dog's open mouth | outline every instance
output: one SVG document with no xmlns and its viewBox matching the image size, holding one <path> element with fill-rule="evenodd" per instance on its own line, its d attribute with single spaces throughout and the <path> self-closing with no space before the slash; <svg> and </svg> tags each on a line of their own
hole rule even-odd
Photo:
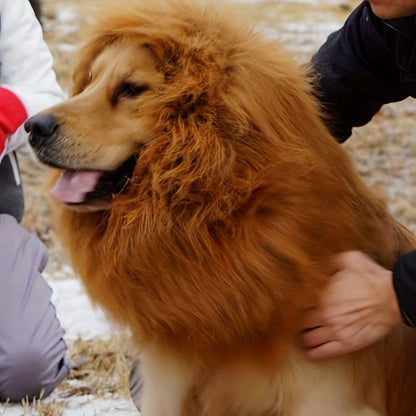
<svg viewBox="0 0 416 416">
<path fill-rule="evenodd" d="M 56 199 L 62 203 L 76 207 L 87 205 L 92 209 L 105 209 L 109 204 L 115 195 L 122 191 L 131 177 L 136 163 L 136 157 L 131 157 L 123 163 L 120 167 L 113 171 L 89 170 L 74 170 L 70 169 L 64 170 L 51 190 L 51 195 Z"/>
</svg>

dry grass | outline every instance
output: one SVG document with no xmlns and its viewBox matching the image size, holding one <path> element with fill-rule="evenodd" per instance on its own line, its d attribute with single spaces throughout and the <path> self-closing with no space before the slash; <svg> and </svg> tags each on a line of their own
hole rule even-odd
<svg viewBox="0 0 416 416">
<path fill-rule="evenodd" d="M 130 397 L 128 379 L 133 358 L 126 347 L 129 343 L 128 337 L 127 336 L 114 337 L 108 340 L 93 340 L 85 341 L 80 339 L 69 343 L 70 358 L 74 365 L 70 375 L 58 388 L 58 393 L 61 398 L 87 394 L 92 394 L 98 397 L 108 396 L 108 394 L 116 394 L 122 397 Z"/>
</svg>

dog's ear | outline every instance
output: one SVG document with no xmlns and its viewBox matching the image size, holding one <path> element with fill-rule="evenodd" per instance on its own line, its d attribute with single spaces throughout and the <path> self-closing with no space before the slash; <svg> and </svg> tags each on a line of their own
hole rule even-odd
<svg viewBox="0 0 416 416">
<path fill-rule="evenodd" d="M 72 95 L 76 95 L 83 91 L 91 81 L 92 75 L 91 68 L 94 61 L 103 50 L 114 42 L 114 36 L 102 36 L 94 39 L 82 47 L 78 56 L 78 61 L 73 73 L 73 84 Z"/>
<path fill-rule="evenodd" d="M 91 70 L 91 65 L 94 60 L 99 53 L 94 49 L 96 42 L 91 42 L 84 46 L 81 50 L 78 58 L 78 62 L 73 73 L 73 86 L 72 95 L 76 95 L 83 91 L 89 83 L 91 79 L 92 75 Z"/>
</svg>

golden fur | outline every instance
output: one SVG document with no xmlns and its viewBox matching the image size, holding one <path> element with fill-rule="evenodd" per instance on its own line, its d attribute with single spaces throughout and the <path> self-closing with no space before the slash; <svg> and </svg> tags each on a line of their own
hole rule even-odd
<svg viewBox="0 0 416 416">
<path fill-rule="evenodd" d="M 132 176 L 109 205 L 87 206 L 83 213 L 59 203 L 55 208 L 59 234 L 92 299 L 102 305 L 114 319 L 130 327 L 142 354 L 145 388 L 142 408 L 144 416 L 252 416 L 416 415 L 415 361 L 416 347 L 415 334 L 401 327 L 387 339 L 362 352 L 320 363 L 306 362 L 296 344 L 302 314 L 313 305 L 329 276 L 328 259 L 336 253 L 353 249 L 362 250 L 385 267 L 391 267 L 399 254 L 416 247 L 415 239 L 387 213 L 384 203 L 362 183 L 345 152 L 326 131 L 301 69 L 276 44 L 224 12 L 207 5 L 194 5 L 175 0 L 146 2 L 133 0 L 123 7 L 118 2 L 101 15 L 83 51 L 75 75 L 74 97 L 46 111 L 59 121 L 59 138 L 47 146 L 53 149 L 62 167 L 113 170 L 134 154 L 138 158 Z M 138 85 L 144 90 L 130 98 L 120 86 Z"/>
</svg>

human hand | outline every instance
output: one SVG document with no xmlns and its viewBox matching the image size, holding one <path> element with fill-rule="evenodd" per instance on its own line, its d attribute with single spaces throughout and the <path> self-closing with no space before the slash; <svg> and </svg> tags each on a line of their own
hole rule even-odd
<svg viewBox="0 0 416 416">
<path fill-rule="evenodd" d="M 388 334 L 393 328 L 402 322 L 401 316 L 392 280 L 392 272 L 383 268 L 362 252 L 350 251 L 335 256 L 332 263 L 333 268 L 333 275 L 322 295 L 320 305 L 306 314 L 304 325 L 305 330 L 301 335 L 301 342 L 307 357 L 316 360 L 326 359 L 360 350 L 378 341 Z"/>
</svg>

